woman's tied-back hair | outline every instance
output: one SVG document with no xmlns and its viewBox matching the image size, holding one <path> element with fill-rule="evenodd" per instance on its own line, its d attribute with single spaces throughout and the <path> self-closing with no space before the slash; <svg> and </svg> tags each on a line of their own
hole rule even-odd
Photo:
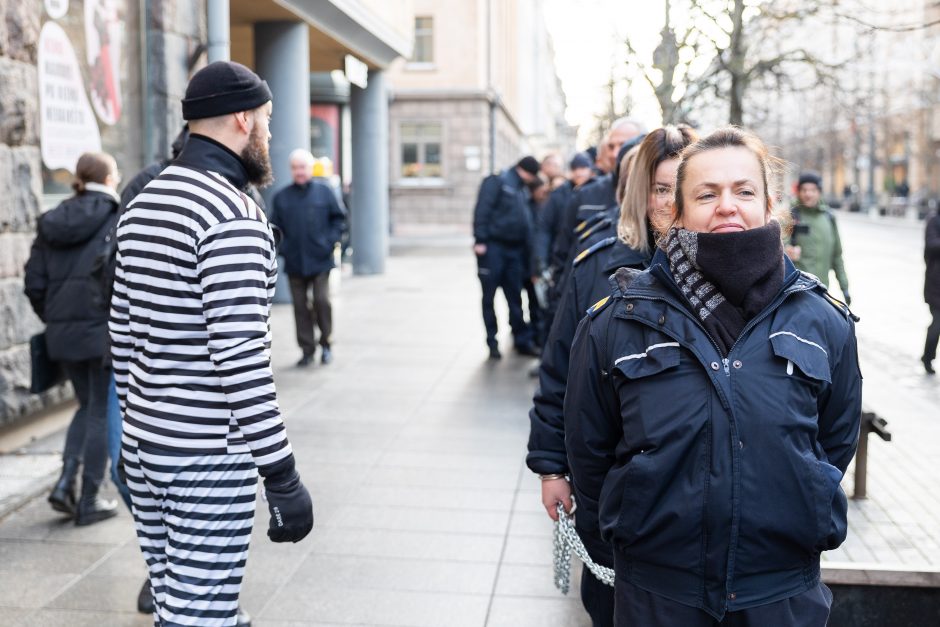
<svg viewBox="0 0 940 627">
<path fill-rule="evenodd" d="M 685 210 L 682 188 L 687 175 L 688 163 L 692 158 L 709 151 L 725 148 L 745 148 L 753 154 L 758 162 L 763 180 L 765 205 L 768 213 L 781 224 L 781 229 L 784 234 L 788 232 L 791 221 L 786 207 L 775 208 L 775 186 L 785 166 L 785 162 L 772 154 L 766 144 L 754 133 L 736 126 L 724 126 L 691 144 L 682 151 L 678 168 L 676 186 L 674 191 L 675 197 L 672 212 L 666 216 L 661 216 L 652 223 L 660 240 L 681 220 Z"/>
<path fill-rule="evenodd" d="M 104 184 L 108 175 L 116 174 L 117 170 L 116 162 L 112 156 L 103 152 L 89 152 L 81 155 L 76 163 L 75 178 L 71 187 L 78 193 L 84 192 L 86 183 L 93 183 Z"/>
<path fill-rule="evenodd" d="M 656 169 L 664 161 L 677 158 L 686 147 L 697 139 L 697 135 L 691 127 L 684 125 L 675 126 L 669 125 L 653 131 L 647 135 L 637 149 L 623 195 L 617 233 L 620 240 L 635 250 L 648 252 L 653 244 L 649 241 L 648 228 L 648 214 Z"/>
</svg>

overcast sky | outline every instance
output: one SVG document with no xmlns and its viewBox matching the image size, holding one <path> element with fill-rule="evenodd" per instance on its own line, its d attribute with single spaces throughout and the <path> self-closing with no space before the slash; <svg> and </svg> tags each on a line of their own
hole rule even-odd
<svg viewBox="0 0 940 627">
<path fill-rule="evenodd" d="M 573 124 L 589 126 L 595 113 L 604 111 L 606 104 L 606 85 L 613 63 L 622 64 L 624 49 L 622 42 L 629 37 L 635 49 L 649 58 L 658 42 L 664 19 L 663 0 L 628 1 L 620 0 L 545 0 L 545 14 L 547 25 L 553 39 L 556 55 L 556 67 L 567 97 L 567 120 Z M 645 81 L 635 81 L 631 94 L 634 100 L 633 115 L 641 118 L 651 127 L 658 126 L 661 120 L 659 110 L 651 91 Z"/>
</svg>

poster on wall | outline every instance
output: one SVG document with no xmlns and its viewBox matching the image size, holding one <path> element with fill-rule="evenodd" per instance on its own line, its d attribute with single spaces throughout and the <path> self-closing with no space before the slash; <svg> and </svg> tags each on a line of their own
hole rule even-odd
<svg viewBox="0 0 940 627">
<path fill-rule="evenodd" d="M 117 0 L 85 0 L 85 43 L 86 58 L 90 71 L 90 89 L 91 99 L 96 112 L 103 123 L 114 126 L 120 118 L 122 106 L 119 69 L 121 65 L 121 57 L 123 28 L 119 13 Z"/>
<path fill-rule="evenodd" d="M 50 170 L 63 169 L 72 172 L 79 156 L 84 152 L 101 150 L 101 138 L 95 117 L 86 94 L 77 55 L 65 31 L 56 22 L 46 22 L 40 33 L 38 52 L 38 74 L 40 114 L 41 154 L 44 165 Z"/>
<path fill-rule="evenodd" d="M 141 98 L 141 56 L 140 7 L 144 4 L 122 0 L 44 0 L 45 20 L 41 30 L 38 68 L 39 80 L 40 124 L 44 205 L 47 209 L 69 194 L 75 165 L 82 152 L 103 151 L 115 157 L 127 181 L 143 166 L 144 132 L 145 128 Z"/>
</svg>

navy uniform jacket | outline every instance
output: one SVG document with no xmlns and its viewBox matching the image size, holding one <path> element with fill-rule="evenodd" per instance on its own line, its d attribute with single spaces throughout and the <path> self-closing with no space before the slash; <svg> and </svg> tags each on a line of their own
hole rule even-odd
<svg viewBox="0 0 940 627">
<path fill-rule="evenodd" d="M 583 319 L 573 344 L 565 407 L 565 435 L 582 525 L 596 527 L 613 548 L 616 573 L 637 586 L 689 606 L 701 608 L 719 620 L 727 612 L 758 606 L 797 595 L 818 584 L 820 552 L 838 547 L 847 535 L 847 500 L 839 484 L 857 446 L 861 406 L 861 383 L 853 323 L 847 310 L 833 303 L 816 278 L 798 272 L 787 259 L 784 284 L 775 299 L 749 323 L 724 359 L 673 281 L 665 254 L 658 250 L 648 271 L 634 274 L 620 269 L 614 278 L 615 298 Z"/>
<path fill-rule="evenodd" d="M 560 268 L 566 268 L 573 255 L 573 250 L 577 248 L 574 230 L 578 223 L 599 212 L 607 210 L 617 206 L 615 195 L 614 183 L 609 173 L 592 179 L 574 190 L 564 212 L 553 247 L 551 260 L 553 265 Z"/>
<path fill-rule="evenodd" d="M 330 187 L 320 182 L 312 180 L 303 185 L 292 184 L 279 191 L 274 197 L 271 220 L 282 232 L 283 236 L 278 253 L 284 256 L 284 270 L 288 275 L 308 277 L 323 273 L 335 267 L 333 252 L 345 229 L 346 214 Z"/>
<path fill-rule="evenodd" d="M 500 173 L 488 176 L 482 182 L 474 212 L 474 242 L 484 244 L 495 243 L 510 246 L 532 246 L 533 228 L 526 185 L 512 167 Z"/>
<path fill-rule="evenodd" d="M 543 351 L 539 371 L 539 386 L 533 399 L 533 406 L 529 412 L 530 432 L 526 462 L 531 470 L 539 474 L 563 474 L 569 471 L 565 441 L 563 405 L 568 376 L 569 354 L 578 324 L 590 306 L 610 294 L 609 276 L 619 267 L 644 268 L 648 265 L 649 255 L 632 249 L 612 236 L 599 242 L 583 253 L 575 264 L 566 290 L 562 297 Z M 601 542 L 595 529 L 593 542 L 582 534 L 582 538 L 595 558 L 610 565 L 610 549 Z M 598 558 L 597 554 L 608 557 Z"/>
<path fill-rule="evenodd" d="M 551 257 L 554 242 L 558 234 L 565 208 L 569 202 L 574 190 L 574 185 L 569 179 L 552 192 L 542 209 L 535 226 L 535 255 L 543 267 L 550 267 Z"/>
</svg>

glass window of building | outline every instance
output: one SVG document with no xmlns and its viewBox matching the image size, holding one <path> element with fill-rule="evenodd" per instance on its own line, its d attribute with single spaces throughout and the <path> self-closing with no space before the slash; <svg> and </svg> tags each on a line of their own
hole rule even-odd
<svg viewBox="0 0 940 627">
<path fill-rule="evenodd" d="M 438 123 L 409 123 L 401 123 L 400 129 L 401 147 L 401 179 L 437 179 L 442 178 L 442 125 Z"/>
<path fill-rule="evenodd" d="M 433 47 L 433 18 L 428 16 L 415 17 L 415 23 L 414 34 L 415 38 L 413 55 L 411 61 L 414 63 L 425 63 L 429 64 L 434 62 Z"/>
</svg>

